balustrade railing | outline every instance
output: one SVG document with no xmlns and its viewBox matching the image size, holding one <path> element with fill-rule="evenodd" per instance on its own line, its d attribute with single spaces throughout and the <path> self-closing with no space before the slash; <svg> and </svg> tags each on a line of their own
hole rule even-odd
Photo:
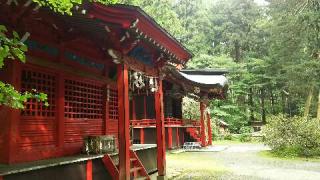
<svg viewBox="0 0 320 180">
<path fill-rule="evenodd" d="M 164 124 L 166 125 L 164 126 L 200 126 L 200 122 L 196 120 L 187 119 L 169 118 L 165 118 Z M 156 120 L 154 119 L 143 119 L 139 120 L 130 120 L 131 125 L 134 127 L 140 126 L 141 127 L 149 127 L 156 126 Z"/>
</svg>

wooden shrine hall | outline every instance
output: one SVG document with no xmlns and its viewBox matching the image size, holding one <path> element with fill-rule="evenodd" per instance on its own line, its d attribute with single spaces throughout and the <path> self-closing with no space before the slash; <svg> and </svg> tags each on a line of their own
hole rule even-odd
<svg viewBox="0 0 320 180">
<path fill-rule="evenodd" d="M 179 71 L 193 55 L 164 29 L 157 24 L 154 20 L 138 7 L 122 5 L 113 5 L 107 6 L 97 3 L 88 3 L 74 7 L 72 16 L 58 14 L 46 8 L 41 7 L 29 0 L 24 1 L 0 0 L 0 24 L 5 25 L 9 31 L 16 31 L 22 36 L 21 41 L 28 45 L 25 63 L 15 60 L 5 60 L 5 65 L 0 71 L 0 80 L 13 85 L 18 91 L 23 92 L 36 90 L 47 94 L 49 106 L 34 99 L 27 100 L 24 110 L 13 109 L 5 106 L 0 106 L 0 180 L 45 179 L 91 180 L 96 179 L 150 179 L 150 174 L 158 172 L 158 179 L 166 179 L 166 148 L 180 147 L 185 141 L 201 141 L 203 146 L 211 144 L 210 117 L 204 107 L 209 98 L 224 98 L 227 86 L 224 72 L 191 70 Z M 191 96 L 200 101 L 201 120 L 183 120 L 181 98 L 185 96 Z"/>
<path fill-rule="evenodd" d="M 180 148 L 186 142 L 201 142 L 201 146 L 204 147 L 212 144 L 211 120 L 209 110 L 207 109 L 208 101 L 215 98 L 218 99 L 224 99 L 227 91 L 227 80 L 225 76 L 227 72 L 226 70 L 179 70 L 172 66 L 165 66 L 164 71 L 166 76 L 163 82 L 164 123 L 165 127 L 166 149 Z M 155 115 L 153 112 L 154 96 L 141 93 L 132 97 L 130 109 L 131 113 L 130 121 L 133 129 L 132 138 L 134 143 L 147 144 L 152 144 L 156 143 L 155 139 L 156 133 L 156 122 Z M 183 97 L 188 96 L 199 102 L 200 119 L 183 119 L 182 106 Z"/>
</svg>

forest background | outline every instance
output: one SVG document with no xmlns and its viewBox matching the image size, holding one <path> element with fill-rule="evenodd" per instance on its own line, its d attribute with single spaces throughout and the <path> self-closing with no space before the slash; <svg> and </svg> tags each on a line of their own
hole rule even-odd
<svg viewBox="0 0 320 180">
<path fill-rule="evenodd" d="M 221 69 L 228 69 L 229 89 L 227 100 L 212 100 L 210 104 L 211 116 L 226 121 L 231 132 L 238 133 L 241 127 L 247 126 L 254 121 L 261 121 L 265 123 L 268 116 L 282 114 L 293 116 L 313 117 L 319 120 L 320 112 L 320 29 L 320 0 L 274 0 L 264 1 L 242 0 L 157 0 L 153 1 L 143 0 L 127 0 L 122 3 L 137 5 L 142 8 L 189 49 L 194 53 L 194 57 L 186 66 L 190 69 L 202 69 L 206 68 Z M 199 111 L 195 109 L 185 116 L 196 118 Z M 191 109 L 199 107 L 191 105 Z"/>
</svg>

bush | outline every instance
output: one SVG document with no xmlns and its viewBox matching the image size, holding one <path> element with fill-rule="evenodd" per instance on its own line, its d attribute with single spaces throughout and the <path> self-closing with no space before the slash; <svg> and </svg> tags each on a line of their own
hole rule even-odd
<svg viewBox="0 0 320 180">
<path fill-rule="evenodd" d="M 224 135 L 224 140 L 232 140 L 233 138 L 232 139 L 232 134 L 228 133 Z"/>
<path fill-rule="evenodd" d="M 279 115 L 277 116 L 273 116 L 267 119 L 267 126 L 263 129 L 265 136 L 265 144 L 269 145 L 276 154 L 284 156 L 303 156 L 307 157 L 312 156 L 320 156 L 320 129 L 318 124 L 315 119 L 310 119 L 299 117 L 295 117 L 289 118 L 283 115 Z"/>
<path fill-rule="evenodd" d="M 252 136 L 253 128 L 249 126 L 244 126 L 246 127 L 241 127 L 239 131 L 241 133 L 239 137 L 239 140 L 242 142 L 248 142 L 252 141 Z"/>
</svg>

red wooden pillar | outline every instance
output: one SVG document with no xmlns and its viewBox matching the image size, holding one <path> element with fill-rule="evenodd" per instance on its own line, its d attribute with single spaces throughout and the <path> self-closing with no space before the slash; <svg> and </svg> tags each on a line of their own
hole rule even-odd
<svg viewBox="0 0 320 180">
<path fill-rule="evenodd" d="M 172 149 L 172 128 L 170 127 L 168 127 L 168 149 Z"/>
<path fill-rule="evenodd" d="M 211 113 L 207 112 L 207 119 L 208 133 L 208 145 L 212 145 L 212 134 L 211 123 L 210 114 Z"/>
<path fill-rule="evenodd" d="M 110 87 L 108 84 L 106 87 L 107 92 L 104 99 L 104 131 L 106 136 L 108 133 L 108 127 L 109 123 L 108 125 L 109 115 L 109 105 Z"/>
<path fill-rule="evenodd" d="M 7 134 L 3 137 L 6 137 L 7 141 L 7 143 L 4 148 L 5 161 L 10 164 L 15 162 L 16 157 L 15 156 L 17 152 L 17 145 L 19 142 L 19 130 L 20 112 L 19 110 L 10 108 L 8 107 L 4 107 L 8 110 L 6 126 L 4 126 L 6 133 Z M 21 62 L 15 60 L 13 61 L 8 61 L 7 65 L 9 69 L 8 69 L 11 75 L 8 79 L 10 83 L 14 86 L 17 91 L 21 91 L 21 70 L 22 72 L 21 66 Z"/>
<path fill-rule="evenodd" d="M 180 138 L 179 133 L 179 129 L 177 126 L 176 131 L 176 144 L 179 149 L 180 146 Z"/>
<path fill-rule="evenodd" d="M 88 160 L 86 166 L 86 180 L 92 180 L 92 160 Z"/>
<path fill-rule="evenodd" d="M 200 102 L 200 114 L 201 130 L 201 144 L 204 148 L 206 146 L 206 142 L 205 129 L 205 121 L 204 116 L 205 104 L 202 102 Z"/>
<path fill-rule="evenodd" d="M 159 80 L 159 88 L 157 92 L 155 94 L 155 101 L 156 121 L 157 141 L 157 161 L 158 175 L 158 179 L 165 179 L 166 175 L 166 163 L 165 134 L 164 120 L 163 103 L 163 97 L 162 80 Z"/>
<path fill-rule="evenodd" d="M 64 145 L 64 141 L 65 125 L 65 117 L 64 115 L 65 111 L 64 107 L 65 103 L 65 97 L 64 74 L 61 72 L 59 72 L 58 77 L 58 86 L 57 90 L 58 92 L 58 96 L 56 97 L 57 105 L 58 105 L 56 110 L 57 112 L 57 127 L 58 135 L 57 133 L 58 145 L 58 149 L 62 150 Z M 59 48 L 59 55 L 58 62 L 62 64 L 63 62 L 64 57 L 65 47 L 64 43 L 60 43 Z"/>
<path fill-rule="evenodd" d="M 181 136 L 182 141 L 181 139 L 182 142 L 182 146 L 183 145 L 185 141 L 184 138 L 185 128 L 183 128 L 181 132 L 182 132 L 182 138 Z"/>
<path fill-rule="evenodd" d="M 0 176 L 0 180 L 3 180 L 3 178 L 4 177 Z"/>
<path fill-rule="evenodd" d="M 136 120 L 136 111 L 135 102 L 135 98 L 133 95 L 132 100 L 132 119 L 135 120 Z"/>
<path fill-rule="evenodd" d="M 144 144 L 145 142 L 144 136 L 145 138 L 144 132 L 144 128 L 140 128 L 140 144 Z"/>
<path fill-rule="evenodd" d="M 57 104 L 59 104 L 59 106 L 57 106 L 57 116 L 58 134 L 58 148 L 62 149 L 64 145 L 64 137 L 65 125 L 64 118 L 65 120 L 64 113 L 65 95 L 64 79 L 64 75 L 61 73 L 59 74 L 58 85 L 58 91 Z"/>
<path fill-rule="evenodd" d="M 144 97 L 144 119 L 147 119 L 147 98 L 145 94 Z"/>
<path fill-rule="evenodd" d="M 130 113 L 129 109 L 128 76 L 128 68 L 126 64 L 119 64 L 117 67 L 117 74 L 118 96 L 119 119 L 118 121 L 119 137 L 118 139 L 119 143 L 119 179 L 122 180 L 129 180 L 130 178 L 130 150 L 129 152 L 130 144 L 129 119 L 129 113 Z"/>
</svg>

